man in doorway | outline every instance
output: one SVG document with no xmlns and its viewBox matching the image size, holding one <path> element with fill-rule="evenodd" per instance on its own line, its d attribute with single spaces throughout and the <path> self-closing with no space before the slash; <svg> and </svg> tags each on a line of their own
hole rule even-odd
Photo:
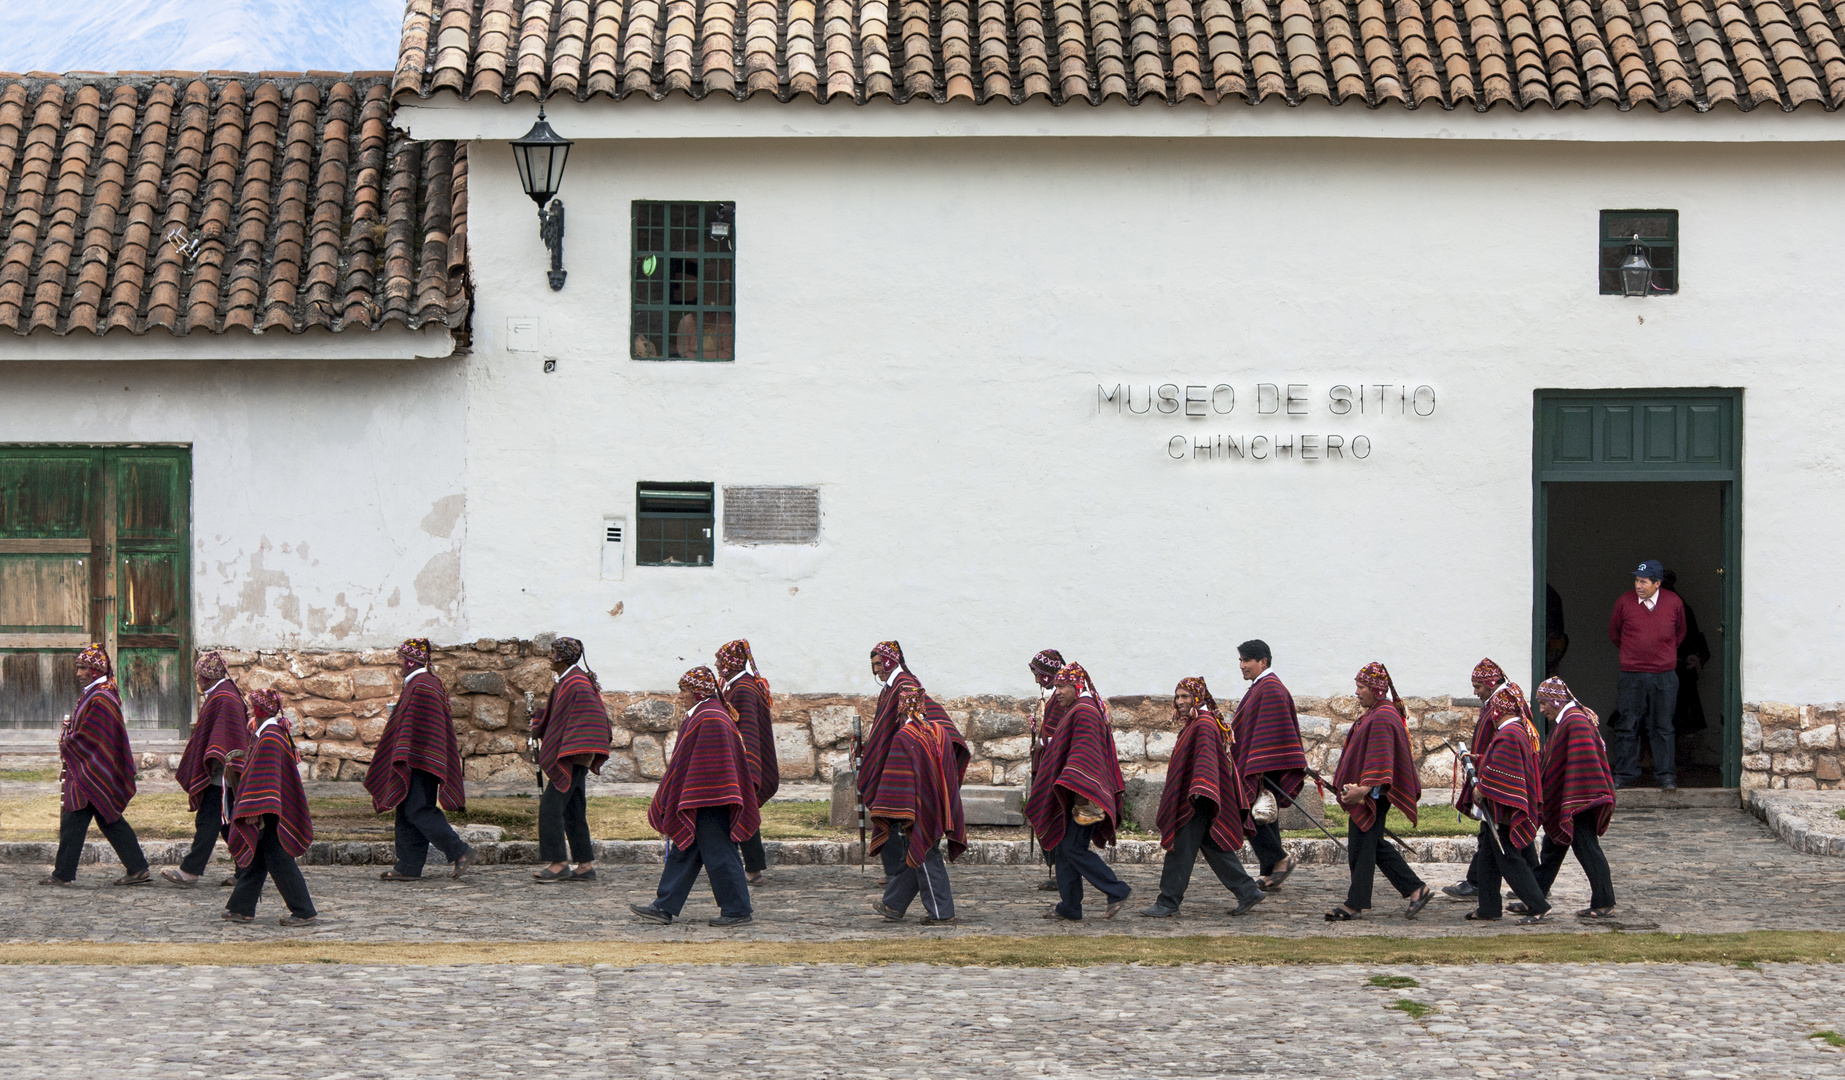
<svg viewBox="0 0 1845 1080">
<path fill-rule="evenodd" d="M 1679 646 L 1686 634 L 1684 607 L 1676 594 L 1661 588 L 1664 573 L 1661 561 L 1648 559 L 1634 570 L 1634 589 L 1616 600 L 1609 624 L 1609 639 L 1618 648 L 1620 672 L 1617 687 L 1618 722 L 1614 731 L 1614 772 L 1616 788 L 1635 787 L 1640 775 L 1640 737 L 1643 730 L 1650 740 L 1655 778 L 1661 790 L 1676 791 L 1674 719 L 1678 688 L 1677 668 Z"/>
</svg>

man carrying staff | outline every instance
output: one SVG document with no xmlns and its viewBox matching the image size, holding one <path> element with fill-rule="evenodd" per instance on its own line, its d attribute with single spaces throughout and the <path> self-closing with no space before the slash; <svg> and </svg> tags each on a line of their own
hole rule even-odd
<svg viewBox="0 0 1845 1080">
<path fill-rule="evenodd" d="M 760 817 L 745 750 L 734 713 L 724 700 L 716 674 L 702 665 L 681 676 L 679 702 L 687 711 L 666 770 L 649 807 L 647 823 L 669 841 L 656 897 L 650 905 L 630 904 L 630 910 L 645 922 L 667 925 L 679 916 L 702 867 L 721 913 L 707 925 L 724 928 L 751 923 L 752 908 L 738 845 L 760 829 Z"/>
<path fill-rule="evenodd" d="M 238 868 L 233 891 L 222 916 L 228 922 L 251 923 L 266 879 L 272 879 L 289 912 L 279 920 L 280 925 L 290 927 L 314 926 L 318 916 L 297 861 L 313 841 L 313 830 L 288 721 L 282 713 L 281 698 L 272 690 L 258 690 L 250 696 L 255 712 L 254 737 L 236 781 L 235 800 L 230 819 L 228 844 Z"/>
<path fill-rule="evenodd" d="M 1542 752 L 1541 781 L 1545 838 L 1535 880 L 1547 897 L 1567 853 L 1573 850 L 1590 884 L 1590 907 L 1576 914 L 1580 919 L 1612 919 L 1615 900 L 1609 865 L 1598 841 L 1610 823 L 1615 806 L 1614 783 L 1595 714 L 1577 702 L 1565 682 L 1556 676 L 1541 683 L 1535 696 L 1541 710 L 1551 722 L 1550 734 Z M 1510 910 L 1521 914 L 1523 905 L 1515 904 Z"/>
<path fill-rule="evenodd" d="M 1251 827 L 1244 786 L 1225 745 L 1229 732 L 1220 717 L 1215 701 L 1202 677 L 1187 677 L 1178 684 L 1174 697 L 1174 718 L 1183 725 L 1169 762 L 1157 817 L 1164 855 L 1159 898 L 1140 915 L 1162 919 L 1177 915 L 1200 852 L 1219 879 L 1238 900 L 1230 915 L 1241 916 L 1266 899 L 1263 891 L 1246 872 L 1237 856 Z"/>
<path fill-rule="evenodd" d="M 430 667 L 432 649 L 428 639 L 415 638 L 405 641 L 397 651 L 405 666 L 405 680 L 363 781 L 378 813 L 395 808 L 397 866 L 380 874 L 385 881 L 409 881 L 421 878 L 430 845 L 434 843 L 452 863 L 451 878 L 463 876 L 473 852 L 457 835 L 442 810 L 460 811 L 465 808 L 462 766 L 446 690 Z"/>
<path fill-rule="evenodd" d="M 1082 882 L 1086 879 L 1107 898 L 1106 919 L 1116 917 L 1132 891 L 1091 848 L 1113 845 L 1122 810 L 1125 787 L 1103 701 L 1083 667 L 1072 662 L 1059 671 L 1054 681 L 1060 716 L 1058 729 L 1042 756 L 1025 814 L 1044 849 L 1055 851 L 1059 903 L 1042 916 L 1047 919 L 1082 920 Z"/>
<path fill-rule="evenodd" d="M 920 688 L 905 689 L 898 704 L 902 724 L 893 738 L 877 792 L 868 808 L 874 827 L 872 850 L 881 852 L 895 847 L 902 858 L 902 869 L 892 876 L 882 899 L 873 903 L 873 910 L 889 921 L 902 921 L 912 900 L 921 892 L 925 913 L 922 926 L 952 924 L 957 920 L 941 848 L 942 839 L 947 840 L 949 862 L 967 849 L 967 833 L 959 791 L 971 755 L 962 736 L 935 702 Z"/>
<path fill-rule="evenodd" d="M 1550 906 L 1523 851 L 1533 843 L 1540 820 L 1542 799 L 1539 781 L 1536 741 L 1519 711 L 1507 709 L 1484 754 L 1478 756 L 1478 782 L 1472 794 L 1481 825 L 1478 849 L 1484 853 L 1479 865 L 1478 908 L 1465 917 L 1471 921 L 1496 921 L 1502 917 L 1501 879 L 1508 883 L 1524 905 L 1520 926 L 1546 922 Z"/>
<path fill-rule="evenodd" d="M 902 721 L 898 713 L 899 698 L 905 689 L 920 689 L 920 682 L 908 671 L 900 644 L 895 641 L 884 641 L 873 647 L 870 658 L 873 674 L 882 684 L 870 731 L 862 749 L 862 757 L 856 777 L 856 787 L 861 806 L 870 806 L 875 796 L 891 743 Z M 884 872 L 879 884 L 883 888 L 903 869 L 902 854 L 887 847 L 882 854 Z"/>
<path fill-rule="evenodd" d="M 551 665 L 557 679 L 543 711 L 531 720 L 530 732 L 540 743 L 536 761 L 546 781 L 540 799 L 538 815 L 540 857 L 549 864 L 532 875 L 540 883 L 595 881 L 594 848 L 586 817 L 586 783 L 589 772 L 599 773 L 609 756 L 612 740 L 612 726 L 594 673 L 586 667 L 581 640 L 560 636 L 552 643 Z"/>
<path fill-rule="evenodd" d="M 249 719 L 242 696 L 229 677 L 223 656 L 214 651 L 203 654 L 195 665 L 195 674 L 201 695 L 197 719 L 174 778 L 188 794 L 189 806 L 195 814 L 195 835 L 189 852 L 178 868 L 164 868 L 159 876 L 175 885 L 194 886 L 208 866 L 221 832 L 228 839 L 229 828 L 225 823 L 225 762 L 230 754 L 247 750 L 250 737 Z"/>
<path fill-rule="evenodd" d="M 1060 651 L 1047 649 L 1036 654 L 1029 663 L 1029 670 L 1041 690 L 1038 719 L 1032 737 L 1027 794 L 1028 799 L 1032 787 L 1037 782 L 1042 754 L 1058 727 L 1061 711 L 1053 690 L 1055 676 L 1064 664 Z M 1045 881 L 1039 884 L 1038 891 L 1058 891 L 1054 874 L 1055 854 L 1053 850 L 1040 848 L 1041 853 L 1049 872 Z"/>
<path fill-rule="evenodd" d="M 1471 673 L 1472 686 L 1481 703 L 1469 755 L 1476 763 L 1483 759 L 1499 727 L 1510 716 L 1518 716 L 1534 746 L 1539 738 L 1521 689 L 1507 678 L 1502 668 L 1489 658 L 1484 658 Z M 1442 891 L 1450 896 L 1461 898 L 1476 896 L 1484 852 L 1476 848 L 1466 879 L 1453 885 L 1444 886 Z M 1462 814 L 1470 814 L 1474 807 L 1472 779 L 1464 779 L 1455 806 Z M 1528 846 L 1520 853 L 1534 869 L 1538 862 L 1537 852 Z"/>
<path fill-rule="evenodd" d="M 60 735 L 59 746 L 63 767 L 59 845 L 53 871 L 40 883 L 53 886 L 69 886 L 74 880 L 89 826 L 93 819 L 123 865 L 125 874 L 113 883 L 118 886 L 146 885 L 153 881 L 133 827 L 123 817 L 126 806 L 136 793 L 135 766 L 109 657 L 101 644 L 91 644 L 76 657 L 77 678 L 85 683 L 75 707 Z"/>
<path fill-rule="evenodd" d="M 1238 645 L 1240 673 L 1251 684 L 1239 703 L 1232 722 L 1233 742 L 1231 750 L 1241 780 L 1244 804 L 1254 807 L 1265 793 L 1276 805 L 1276 815 L 1266 821 L 1255 821 L 1250 843 L 1258 859 L 1261 875 L 1256 884 L 1269 892 L 1279 887 L 1299 864 L 1283 849 L 1279 819 L 1281 804 L 1292 805 L 1303 788 L 1308 765 L 1299 731 L 1297 710 L 1291 694 L 1272 670 L 1272 654 L 1266 642 L 1256 638 Z"/>
<path fill-rule="evenodd" d="M 1371 906 L 1375 870 L 1381 869 L 1392 886 L 1409 902 L 1404 917 L 1414 919 L 1433 897 L 1433 890 L 1417 876 L 1397 849 L 1382 843 L 1389 809 L 1396 807 L 1414 826 L 1422 787 L 1409 744 L 1403 705 L 1385 665 L 1372 661 L 1357 674 L 1355 694 L 1365 711 L 1347 734 L 1334 780 L 1339 801 L 1348 814 L 1348 863 L 1352 877 L 1346 901 L 1325 913 L 1326 922 L 1355 921 Z"/>
<path fill-rule="evenodd" d="M 716 654 L 717 673 L 724 682 L 724 696 L 737 715 L 741 736 L 758 770 L 753 785 L 759 808 L 767 804 L 779 788 L 779 765 L 773 738 L 770 686 L 757 670 L 749 642 L 745 639 L 737 639 L 721 647 Z M 764 884 L 763 872 L 766 868 L 766 852 L 759 830 L 741 843 L 741 853 L 745 872 L 750 886 Z"/>
</svg>

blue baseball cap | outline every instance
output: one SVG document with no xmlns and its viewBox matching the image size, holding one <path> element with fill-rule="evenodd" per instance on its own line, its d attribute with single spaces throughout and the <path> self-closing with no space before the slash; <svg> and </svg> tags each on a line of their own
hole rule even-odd
<svg viewBox="0 0 1845 1080">
<path fill-rule="evenodd" d="M 1650 559 L 1641 562 L 1633 573 L 1635 578 L 1646 578 L 1654 580 L 1663 580 L 1664 574 L 1663 564 L 1659 561 Z"/>
</svg>

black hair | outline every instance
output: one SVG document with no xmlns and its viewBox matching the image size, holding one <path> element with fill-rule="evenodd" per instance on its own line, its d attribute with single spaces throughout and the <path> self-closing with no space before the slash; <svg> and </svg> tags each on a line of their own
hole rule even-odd
<svg viewBox="0 0 1845 1080">
<path fill-rule="evenodd" d="M 1272 664 L 1272 656 L 1269 646 L 1260 639 L 1251 639 L 1240 644 L 1237 649 L 1240 660 L 1258 660 Z"/>
</svg>

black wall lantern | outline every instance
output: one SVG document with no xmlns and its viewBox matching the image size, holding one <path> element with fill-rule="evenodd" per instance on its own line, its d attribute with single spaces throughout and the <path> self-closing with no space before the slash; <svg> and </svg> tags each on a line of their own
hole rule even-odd
<svg viewBox="0 0 1845 1080">
<path fill-rule="evenodd" d="M 562 246 L 564 231 L 564 205 L 554 197 L 560 187 L 568 155 L 573 142 L 558 135 L 547 122 L 541 105 L 537 121 L 527 134 L 511 143 L 522 186 L 537 205 L 540 224 L 540 236 L 550 253 L 549 285 L 554 291 L 562 289 L 567 274 L 562 267 Z"/>
<path fill-rule="evenodd" d="M 1629 252 L 1619 268 L 1619 273 L 1622 295 L 1626 297 L 1643 297 L 1649 294 L 1654 269 L 1648 256 L 1647 246 L 1635 233 L 1633 237 Z"/>
</svg>

